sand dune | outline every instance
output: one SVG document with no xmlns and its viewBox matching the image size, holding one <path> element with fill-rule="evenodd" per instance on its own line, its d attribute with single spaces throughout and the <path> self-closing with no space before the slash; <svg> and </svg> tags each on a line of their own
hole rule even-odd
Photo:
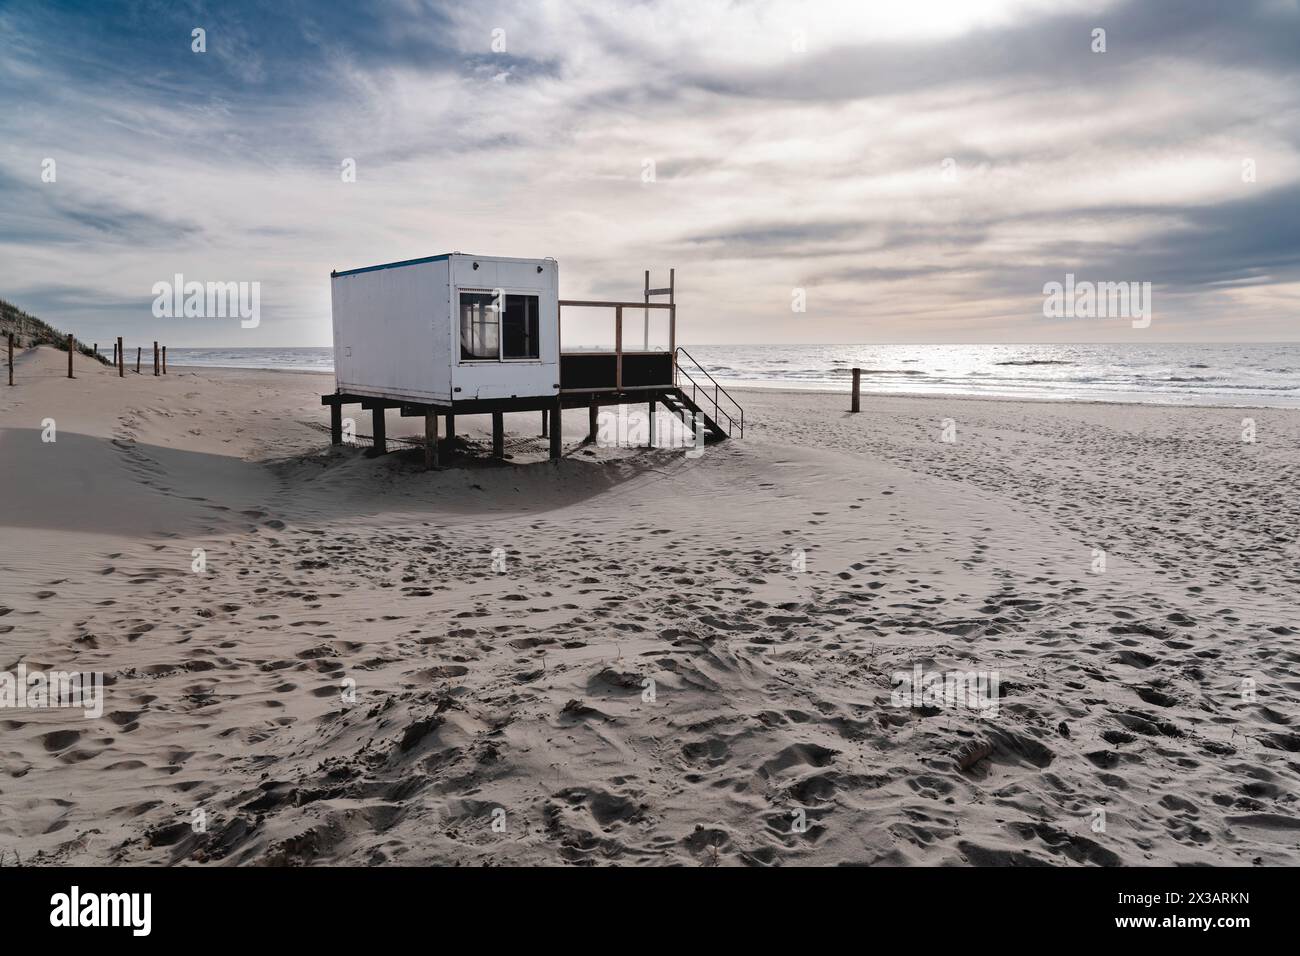
<svg viewBox="0 0 1300 956">
<path fill-rule="evenodd" d="M 1297 596 L 1300 514 L 1293 487 L 1300 418 L 1295 412 L 869 397 L 855 417 L 839 395 L 747 392 L 747 435 L 690 460 L 680 452 L 580 448 L 586 415 L 566 414 L 567 458 L 550 464 L 535 415 L 507 416 L 511 464 L 486 462 L 487 424 L 464 419 L 468 456 L 426 474 L 416 450 L 369 460 L 356 448 L 330 449 L 318 398 L 333 382 L 322 374 L 182 369 L 126 378 L 79 359 L 77 379 L 60 378 L 66 356 L 41 348 L 22 356 L 17 388 L 0 390 L 0 668 L 102 670 L 108 699 L 99 720 L 66 710 L 1 710 L 0 843 L 30 863 L 862 864 L 1295 864 L 1300 861 Z M 894 673 L 998 672 L 997 713 L 894 702 Z M 390 414 L 389 434 L 416 434 L 420 425 Z M 1240 441 L 1242 417 L 1256 418 L 1259 441 Z M 41 441 L 44 419 L 56 420 L 57 442 Z M 941 441 L 942 419 L 953 420 L 957 441 Z"/>
</svg>

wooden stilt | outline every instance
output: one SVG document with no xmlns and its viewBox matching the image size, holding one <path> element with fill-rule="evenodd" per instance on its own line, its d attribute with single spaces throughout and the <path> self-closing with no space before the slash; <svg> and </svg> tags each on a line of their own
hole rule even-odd
<svg viewBox="0 0 1300 956">
<path fill-rule="evenodd" d="M 548 437 L 548 432 L 549 412 L 547 409 L 542 411 L 541 437 Z"/>
<path fill-rule="evenodd" d="M 492 418 L 493 440 L 493 457 L 497 459 L 504 459 L 504 435 L 503 412 L 492 412 Z"/>
<path fill-rule="evenodd" d="M 648 404 L 648 447 L 655 448 L 656 438 L 655 428 L 656 424 L 656 401 L 651 400 Z"/>
<path fill-rule="evenodd" d="M 599 407 L 595 399 L 592 399 L 589 408 L 589 432 L 587 438 L 588 443 L 593 443 L 597 440 Z"/>
<path fill-rule="evenodd" d="M 550 427 L 550 444 L 549 455 L 552 460 L 559 460 L 562 455 L 562 444 L 561 440 L 562 426 L 562 412 L 560 402 L 557 397 L 555 404 L 549 409 Z"/>
<path fill-rule="evenodd" d="M 373 433 L 373 442 L 372 455 L 377 456 L 386 453 L 386 432 L 385 409 L 381 404 L 372 409 Z"/>
<path fill-rule="evenodd" d="M 123 342 L 122 337 L 117 337 L 116 347 L 117 357 L 117 363 L 120 377 L 124 377 L 124 361 Z"/>
<path fill-rule="evenodd" d="M 851 412 L 855 413 L 860 412 L 860 382 L 861 368 L 852 368 L 852 389 Z"/>
<path fill-rule="evenodd" d="M 338 446 L 343 444 L 342 431 L 342 418 L 341 405 L 336 402 L 330 405 L 330 423 L 331 445 Z"/>
<path fill-rule="evenodd" d="M 426 470 L 434 470 L 438 465 L 438 445 L 437 412 L 432 408 L 427 408 L 425 415 L 425 464 Z"/>
<path fill-rule="evenodd" d="M 454 414 L 445 414 L 445 438 L 448 443 L 452 442 L 456 436 L 455 418 Z"/>
<path fill-rule="evenodd" d="M 68 334 L 67 339 L 68 361 L 68 366 L 67 377 L 70 379 L 74 377 L 73 370 L 74 335 Z"/>
</svg>

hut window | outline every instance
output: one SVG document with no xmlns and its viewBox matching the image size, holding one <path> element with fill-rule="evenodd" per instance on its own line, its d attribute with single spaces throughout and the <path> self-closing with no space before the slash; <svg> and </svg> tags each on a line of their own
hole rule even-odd
<svg viewBox="0 0 1300 956">
<path fill-rule="evenodd" d="M 507 295 L 502 326 L 502 359 L 539 359 L 539 340 L 538 297 L 531 295 Z"/>
<path fill-rule="evenodd" d="M 493 294 L 489 292 L 461 292 L 460 297 L 461 321 L 461 360 L 500 360 L 499 317 Z"/>
<path fill-rule="evenodd" d="M 508 294 L 499 297 L 491 291 L 460 292 L 461 361 L 489 361 L 535 359 L 540 358 L 539 296 Z M 498 308 L 498 301 L 502 301 L 503 309 Z"/>
</svg>

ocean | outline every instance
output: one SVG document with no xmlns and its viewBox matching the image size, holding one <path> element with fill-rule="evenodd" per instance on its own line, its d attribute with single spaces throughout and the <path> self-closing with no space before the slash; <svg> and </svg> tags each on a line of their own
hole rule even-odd
<svg viewBox="0 0 1300 956">
<path fill-rule="evenodd" d="M 1300 344 L 1204 345 L 700 345 L 687 349 L 723 386 L 841 391 L 850 389 L 852 367 L 861 367 L 863 393 L 988 396 L 1015 398 L 1235 406 L 1300 407 Z M 333 371 L 331 348 L 173 349 L 168 350 L 169 365 Z"/>
</svg>

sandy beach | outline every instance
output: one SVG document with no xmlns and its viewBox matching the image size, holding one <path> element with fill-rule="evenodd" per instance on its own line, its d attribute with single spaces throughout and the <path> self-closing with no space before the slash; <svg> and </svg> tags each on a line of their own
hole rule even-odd
<svg viewBox="0 0 1300 956">
<path fill-rule="evenodd" d="M 1099 865 L 1300 863 L 1297 594 L 1300 589 L 1300 505 L 1295 490 L 1300 411 L 865 396 L 856 416 L 844 394 L 745 391 L 746 435 L 704 451 L 585 448 L 586 414 L 565 413 L 566 458 L 551 464 L 537 414 L 506 416 L 508 464 L 487 461 L 487 418 L 457 422 L 469 448 L 440 471 L 424 472 L 418 448 L 369 459 L 359 447 L 329 448 L 326 374 L 183 368 L 125 378 L 81 356 L 69 381 L 64 354 L 44 347 L 20 355 L 14 388 L 0 388 L 0 669 L 102 671 L 105 701 L 98 719 L 68 709 L 1 710 L 0 848 L 28 863 L 266 864 Z M 996 673 L 996 711 L 896 702 L 897 673 Z M 423 421 L 389 414 L 389 437 L 418 436 Z M 1253 419 L 1257 441 L 1242 441 L 1243 417 Z"/>
</svg>

